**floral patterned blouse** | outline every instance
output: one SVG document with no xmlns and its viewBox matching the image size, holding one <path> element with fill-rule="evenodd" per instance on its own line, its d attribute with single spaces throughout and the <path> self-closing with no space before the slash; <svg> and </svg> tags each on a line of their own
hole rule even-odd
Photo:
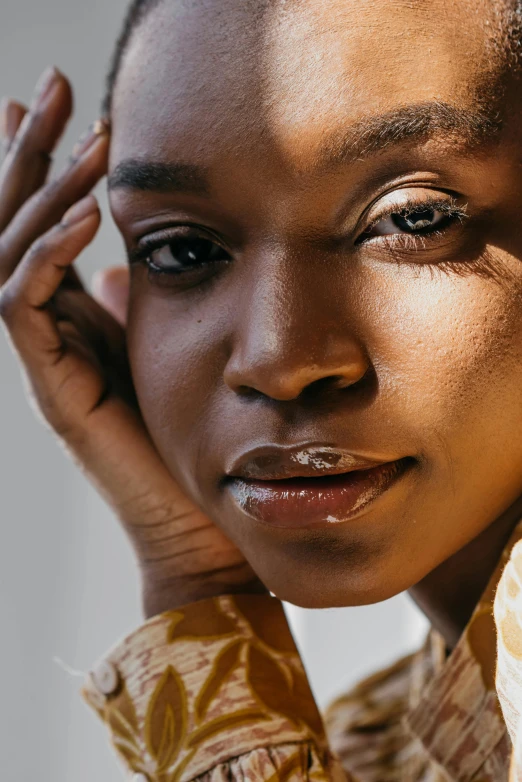
<svg viewBox="0 0 522 782">
<path fill-rule="evenodd" d="M 422 650 L 361 683 L 354 691 L 334 702 L 322 717 L 318 711 L 280 602 L 269 595 L 224 596 L 199 602 L 154 617 L 109 652 L 89 673 L 81 694 L 104 721 L 128 779 L 141 782 L 383 782 L 522 782 L 522 525 L 520 521 L 491 580 L 456 648 L 447 658 L 442 638 L 432 630 Z"/>
</svg>

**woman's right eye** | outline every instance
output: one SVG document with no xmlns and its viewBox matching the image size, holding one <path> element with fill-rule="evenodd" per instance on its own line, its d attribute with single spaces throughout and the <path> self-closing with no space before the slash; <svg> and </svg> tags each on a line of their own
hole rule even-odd
<svg viewBox="0 0 522 782">
<path fill-rule="evenodd" d="M 213 241 L 200 237 L 176 237 L 148 252 L 146 259 L 150 269 L 154 271 L 174 274 L 179 274 L 218 261 L 230 261 L 230 255 L 221 247 Z"/>
</svg>

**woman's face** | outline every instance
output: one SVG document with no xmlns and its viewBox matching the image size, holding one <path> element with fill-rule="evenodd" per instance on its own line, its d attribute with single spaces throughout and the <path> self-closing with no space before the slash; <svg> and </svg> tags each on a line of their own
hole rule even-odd
<svg viewBox="0 0 522 782">
<path fill-rule="evenodd" d="M 522 153 L 519 106 L 487 32 L 498 41 L 493 0 L 423 0 L 411 4 L 401 0 L 251 0 L 164 1 L 150 13 L 130 44 L 114 95 L 110 192 L 112 212 L 132 257 L 128 347 L 138 396 L 151 435 L 173 475 L 246 555 L 268 588 L 285 600 L 314 607 L 374 602 L 409 588 L 489 525 L 522 492 Z"/>
</svg>

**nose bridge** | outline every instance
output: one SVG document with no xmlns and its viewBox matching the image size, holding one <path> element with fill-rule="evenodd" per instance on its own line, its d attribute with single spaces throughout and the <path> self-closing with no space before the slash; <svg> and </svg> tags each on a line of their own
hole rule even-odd
<svg viewBox="0 0 522 782">
<path fill-rule="evenodd" d="M 330 275 L 323 259 L 317 264 L 307 264 L 305 259 L 298 260 L 280 256 L 258 266 L 259 272 L 253 275 L 244 287 L 245 295 L 238 307 L 233 347 L 225 372 L 225 383 L 235 391 L 254 390 L 274 399 L 287 400 L 297 398 L 311 383 L 329 378 L 336 381 L 341 387 L 352 385 L 364 375 L 369 365 L 363 347 L 355 335 L 347 301 L 343 297 L 335 274 Z"/>
</svg>

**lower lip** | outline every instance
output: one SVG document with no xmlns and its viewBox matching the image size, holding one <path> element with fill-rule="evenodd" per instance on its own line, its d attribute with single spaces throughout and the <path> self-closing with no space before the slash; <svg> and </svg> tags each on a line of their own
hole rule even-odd
<svg viewBox="0 0 522 782">
<path fill-rule="evenodd" d="M 411 460 L 404 459 L 384 464 L 366 470 L 360 470 L 333 476 L 267 481 L 253 481 L 236 478 L 232 479 L 228 485 L 236 503 L 249 517 L 272 526 L 284 528 L 310 528 L 345 522 L 354 517 L 397 482 L 411 464 Z"/>
</svg>

